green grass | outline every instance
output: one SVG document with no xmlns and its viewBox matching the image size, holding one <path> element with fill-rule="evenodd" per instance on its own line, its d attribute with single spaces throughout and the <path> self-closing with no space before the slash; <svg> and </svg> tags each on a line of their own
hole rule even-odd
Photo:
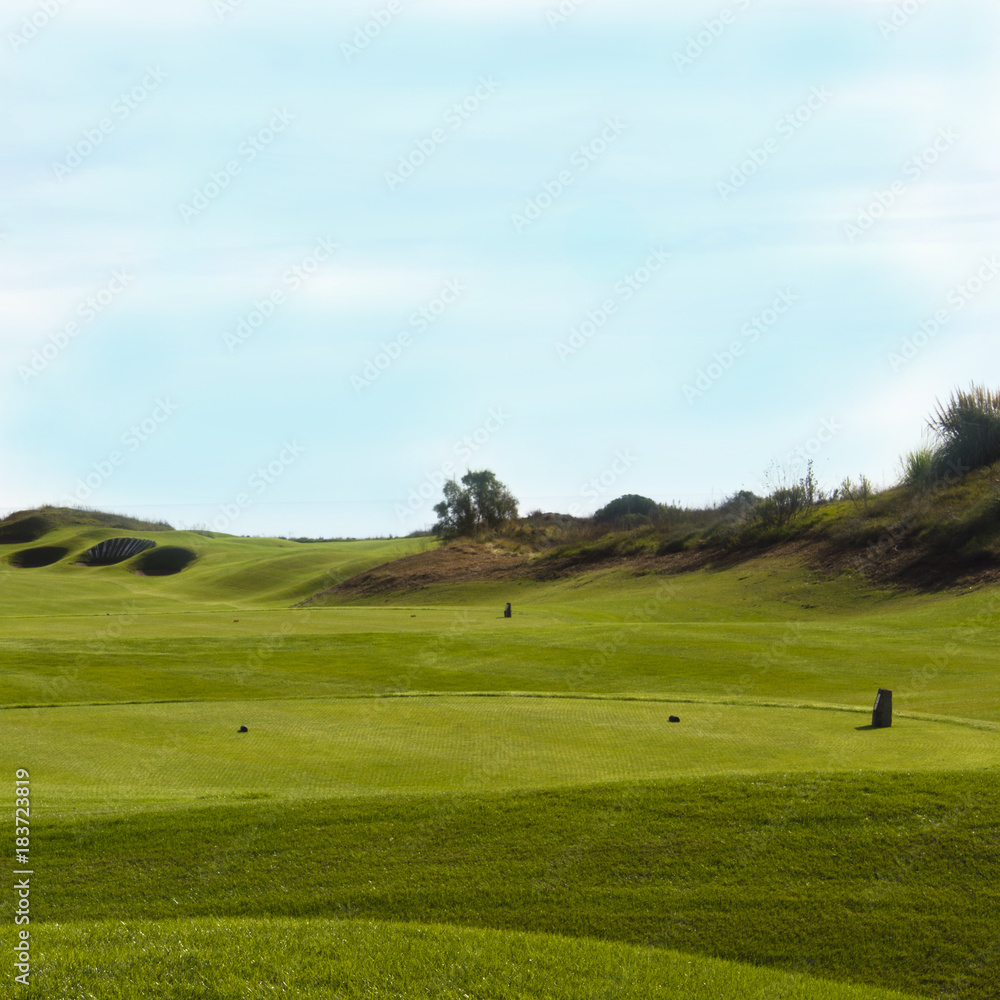
<svg viewBox="0 0 1000 1000">
<path fill-rule="evenodd" d="M 37 903 L 37 933 L 43 940 L 50 924 L 96 920 L 134 921 L 183 917 L 342 918 L 424 922 L 551 934 L 661 948 L 934 996 L 994 998 L 1000 930 L 1000 825 L 995 772 L 809 774 L 618 783 L 578 789 L 281 802 L 256 800 L 116 817 L 89 816 L 46 824 L 34 847 L 46 886 Z"/>
<path fill-rule="evenodd" d="M 138 606 L 145 611 L 189 610 L 194 606 L 232 609 L 287 606 L 376 565 L 423 550 L 436 543 L 426 537 L 304 544 L 290 541 L 217 535 L 211 537 L 192 531 L 125 532 L 121 529 L 66 525 L 29 544 L 0 544 L 0 592 L 6 616 L 93 615 L 118 614 Z M 141 576 L 136 573 L 150 558 L 150 552 L 113 566 L 96 567 L 77 565 L 88 549 L 105 539 L 124 535 L 155 539 L 158 548 L 178 548 L 192 551 L 197 559 L 180 572 L 166 576 Z M 42 546 L 67 548 L 69 555 L 53 565 L 35 568 L 15 568 L 10 561 L 20 552 Z"/>
<path fill-rule="evenodd" d="M 617 1000 L 684 997 L 688 1000 L 717 1000 L 720 996 L 783 1000 L 904 1000 L 903 994 L 875 988 L 853 986 L 656 949 L 548 935 L 457 928 L 438 925 L 326 919 L 226 919 L 103 922 L 47 927 L 43 933 L 37 979 L 40 989 L 53 998 L 98 996 L 105 1000 L 137 1000 L 153 995 L 168 1000 L 202 996 L 220 1000 L 254 1000 L 273 997 L 409 1000 L 420 997 L 454 1000 L 486 996 L 500 1000 Z"/>
<path fill-rule="evenodd" d="M 68 556 L 47 567 L 13 568 L 8 560 L 25 545 L 0 546 L 0 766 L 31 770 L 34 937 L 38 996 L 512 996 L 875 997 L 880 986 L 917 996 L 993 1000 L 1000 977 L 1000 808 L 1000 685 L 995 638 L 1000 588 L 918 593 L 874 587 L 854 574 L 820 574 L 785 553 L 674 576 L 603 569 L 557 579 L 431 585 L 411 592 L 296 609 L 289 606 L 347 576 L 434 543 L 425 539 L 310 544 L 162 531 L 157 543 L 195 550 L 198 558 L 175 576 L 139 576 L 132 562 L 98 569 L 73 565 L 85 548 L 122 530 L 64 524 L 31 544 L 66 547 Z M 877 687 L 894 689 L 893 729 L 865 730 Z"/>
<path fill-rule="evenodd" d="M 5 710 L 0 751 L 5 760 L 22 753 L 40 775 L 34 790 L 47 815 L 127 809 L 252 795 L 283 798 L 332 797 L 484 788 L 510 790 L 656 778 L 820 771 L 933 771 L 1000 767 L 1000 724 L 942 722 L 896 715 L 892 729 L 870 730 L 870 712 L 590 697 L 439 696 L 421 697 L 239 701 Z M 667 722 L 673 712 L 683 720 L 678 725 Z"/>
<path fill-rule="evenodd" d="M 0 703 L 10 705 L 184 699 L 216 700 L 420 692 L 513 691 L 657 695 L 667 697 L 870 706 L 878 687 L 893 688 L 898 710 L 986 720 L 1000 720 L 1000 674 L 997 670 L 993 624 L 1000 610 L 1000 594 L 995 588 L 924 596 L 875 590 L 850 577 L 824 581 L 793 565 L 774 566 L 765 560 L 735 569 L 667 577 L 604 571 L 547 584 L 469 586 L 464 607 L 456 586 L 426 596 L 422 590 L 408 606 L 350 606 L 300 610 L 150 611 L 136 598 L 111 614 L 48 616 L 41 630 L 37 616 L 4 619 Z M 502 597 L 515 589 L 515 618 L 501 619 Z"/>
</svg>

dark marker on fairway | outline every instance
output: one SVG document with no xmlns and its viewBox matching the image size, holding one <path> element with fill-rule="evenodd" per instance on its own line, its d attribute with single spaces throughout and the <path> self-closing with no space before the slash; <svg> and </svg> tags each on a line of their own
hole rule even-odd
<svg viewBox="0 0 1000 1000">
<path fill-rule="evenodd" d="M 244 725 L 243 725 L 239 728 L 238 732 L 243 733 L 248 732 L 248 728 Z"/>
<path fill-rule="evenodd" d="M 670 715 L 668 721 L 672 723 L 679 723 L 680 721 L 679 717 L 678 717 L 674 715 Z"/>
</svg>

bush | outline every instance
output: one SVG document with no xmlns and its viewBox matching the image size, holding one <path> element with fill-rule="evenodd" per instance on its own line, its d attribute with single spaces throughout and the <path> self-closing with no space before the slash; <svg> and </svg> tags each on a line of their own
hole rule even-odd
<svg viewBox="0 0 1000 1000">
<path fill-rule="evenodd" d="M 756 508 L 756 514 L 761 524 L 765 526 L 781 526 L 790 521 L 807 503 L 807 492 L 805 487 L 800 483 L 790 486 L 776 488 L 771 494 L 760 501 Z"/>
<path fill-rule="evenodd" d="M 628 494 L 611 501 L 606 506 L 595 512 L 592 519 L 598 523 L 619 521 L 635 515 L 646 520 L 658 510 L 658 506 L 654 500 L 640 495 Z"/>
<path fill-rule="evenodd" d="M 743 489 L 726 498 L 719 507 L 719 511 L 732 517 L 741 520 L 751 515 L 763 498 L 750 491 Z"/>
<path fill-rule="evenodd" d="M 865 475 L 861 474 L 857 481 L 853 481 L 849 476 L 844 479 L 840 487 L 840 494 L 846 499 L 850 500 L 856 509 L 863 507 L 867 508 L 870 499 L 874 492 L 872 485 Z"/>
<path fill-rule="evenodd" d="M 955 390 L 946 406 L 938 402 L 937 410 L 928 423 L 941 442 L 933 452 L 932 469 L 935 478 L 941 478 L 949 473 L 969 471 L 1000 460 L 1000 393 L 972 384 L 968 390 Z"/>
</svg>

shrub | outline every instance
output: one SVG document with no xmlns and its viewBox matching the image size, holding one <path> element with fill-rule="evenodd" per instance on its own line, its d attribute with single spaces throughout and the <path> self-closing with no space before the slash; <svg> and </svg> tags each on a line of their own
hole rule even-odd
<svg viewBox="0 0 1000 1000">
<path fill-rule="evenodd" d="M 806 505 L 807 499 L 806 489 L 801 483 L 790 486 L 776 488 L 766 497 L 759 502 L 756 508 L 756 514 L 761 524 L 767 526 L 780 526 L 785 524 L 789 521 Z"/>
<path fill-rule="evenodd" d="M 871 483 L 865 475 L 861 474 L 858 480 L 854 481 L 849 477 L 845 477 L 840 487 L 840 494 L 845 498 L 851 501 L 856 509 L 862 507 L 867 508 L 868 502 L 874 492 Z"/>
<path fill-rule="evenodd" d="M 972 384 L 968 390 L 955 390 L 946 406 L 938 402 L 937 409 L 928 422 L 940 442 L 933 454 L 932 469 L 935 477 L 940 478 L 950 471 L 969 471 L 1000 460 L 1000 393 Z"/>
<path fill-rule="evenodd" d="M 657 511 L 658 506 L 654 500 L 640 495 L 628 494 L 611 501 L 604 507 L 595 512 L 593 516 L 594 521 L 598 523 L 624 520 L 631 515 L 638 515 L 642 518 L 648 518 Z"/>
</svg>

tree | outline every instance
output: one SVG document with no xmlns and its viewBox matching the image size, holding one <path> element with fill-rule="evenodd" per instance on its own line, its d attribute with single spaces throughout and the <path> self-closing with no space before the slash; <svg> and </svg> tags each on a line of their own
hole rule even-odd
<svg viewBox="0 0 1000 1000">
<path fill-rule="evenodd" d="M 517 517 L 519 504 L 507 487 L 498 480 L 493 472 L 486 470 L 468 472 L 461 479 L 461 486 L 453 479 L 445 483 L 443 488 L 444 500 L 433 507 L 439 519 L 433 530 L 436 535 L 472 535 L 483 529 L 496 530 Z"/>
</svg>

